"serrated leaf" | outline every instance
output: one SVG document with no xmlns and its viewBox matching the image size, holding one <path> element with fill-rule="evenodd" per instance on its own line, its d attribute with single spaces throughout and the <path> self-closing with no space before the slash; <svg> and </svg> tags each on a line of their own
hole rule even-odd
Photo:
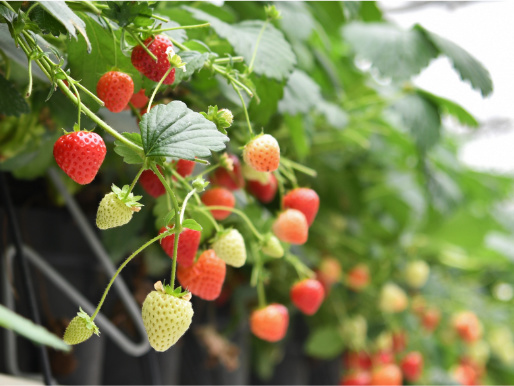
<svg viewBox="0 0 514 386">
<path fill-rule="evenodd" d="M 419 148 L 427 150 L 437 143 L 440 137 L 440 133 L 441 125 L 439 112 L 437 107 L 433 103 L 417 94 L 411 94 L 398 101 L 393 106 L 393 110 L 399 113 L 401 119 L 405 127 L 409 129 Z"/>
<path fill-rule="evenodd" d="M 255 59 L 253 71 L 258 74 L 264 75 L 270 78 L 281 80 L 287 78 L 293 70 L 296 63 L 296 58 L 289 44 L 285 39 L 281 31 L 277 30 L 273 25 L 269 24 L 266 28 L 262 36 Z M 219 36 L 226 39 L 233 47 L 235 52 L 245 58 L 246 63 L 250 63 L 260 33 L 265 22 L 258 20 L 249 20 L 239 23 L 230 25 L 207 13 L 190 7 L 185 7 L 196 19 L 201 20 L 208 21 Z"/>
<path fill-rule="evenodd" d="M 322 98 L 320 88 L 318 84 L 304 72 L 300 70 L 295 70 L 290 76 L 284 89 L 283 97 L 280 101 L 278 105 L 279 112 L 294 115 L 301 113 L 308 113 L 319 101 Z"/>
<path fill-rule="evenodd" d="M 91 45 L 89 41 L 88 37 L 86 33 L 86 25 L 83 20 L 76 15 L 66 4 L 64 1 L 44 1 L 39 3 L 43 7 L 53 16 L 60 22 L 61 22 L 71 35 L 77 39 L 76 31 L 78 30 L 80 34 L 84 37 L 87 45 L 87 51 L 91 53 Z"/>
<path fill-rule="evenodd" d="M 216 125 L 198 113 L 191 111 L 183 102 L 173 101 L 166 105 L 157 105 L 148 113 L 143 116 L 140 124 L 143 146 L 146 156 L 160 156 L 195 160 L 195 156 L 200 158 L 210 156 L 212 151 L 220 151 L 226 148 L 225 142 L 229 141 L 228 137 L 217 130 Z"/>
<path fill-rule="evenodd" d="M 305 41 L 309 38 L 315 25 L 315 22 L 306 4 L 302 2 L 277 2 L 275 5 L 281 14 L 280 25 L 290 41 L 295 40 Z"/>
<path fill-rule="evenodd" d="M 182 60 L 182 61 L 186 63 L 186 72 L 181 69 L 176 69 L 175 75 L 175 79 L 174 84 L 178 84 L 183 80 L 188 80 L 196 71 L 200 71 L 203 67 L 206 61 L 209 60 L 210 54 L 208 53 L 202 53 L 195 51 L 181 51 L 179 54 Z"/>
<path fill-rule="evenodd" d="M 352 22 L 342 28 L 343 36 L 352 47 L 358 57 L 370 61 L 373 67 L 383 76 L 390 77 L 394 80 L 405 80 L 418 73 L 429 64 L 430 60 L 437 56 L 437 51 L 425 35 L 416 29 L 404 30 L 394 25 L 387 23 L 374 23 Z"/>
<path fill-rule="evenodd" d="M 489 95 L 493 90 L 493 86 L 490 74 L 486 68 L 477 60 L 461 47 L 445 38 L 431 32 L 418 25 L 415 28 L 421 31 L 433 44 L 439 51 L 450 59 L 455 69 L 463 80 L 468 80 L 474 89 L 479 90 L 484 97 Z"/>
<path fill-rule="evenodd" d="M 305 345 L 305 350 L 307 354 L 317 358 L 326 359 L 331 359 L 341 354 L 345 346 L 341 335 L 336 327 L 323 327 L 313 331 L 309 336 Z"/>
<path fill-rule="evenodd" d="M 72 349 L 58 337 L 50 332 L 42 326 L 35 324 L 30 320 L 19 315 L 2 305 L 0 305 L 0 326 L 11 330 L 31 340 L 36 343 L 55 348 L 55 349 L 68 352 Z"/>
<path fill-rule="evenodd" d="M 30 17 L 38 26 L 45 35 L 49 33 L 57 37 L 62 33 L 65 34 L 67 29 L 56 19 L 51 14 L 47 12 L 41 7 L 35 7 L 31 12 Z"/>
<path fill-rule="evenodd" d="M 119 140 L 115 140 L 114 145 L 115 143 L 114 151 L 119 155 L 123 157 L 125 163 L 130 164 L 142 164 L 144 161 L 142 154 L 134 150 L 130 147 Z M 124 132 L 126 133 L 122 133 L 123 136 L 138 145 L 143 146 L 142 144 L 141 135 L 138 133 L 130 133 Z"/>
<path fill-rule="evenodd" d="M 27 103 L 23 97 L 18 91 L 15 87 L 13 83 L 4 78 L 2 74 L 0 74 L 0 90 L 2 90 L 0 96 L 0 115 L 16 116 L 20 116 L 22 114 L 29 113 L 30 109 Z"/>
<path fill-rule="evenodd" d="M 193 219 L 187 219 L 183 221 L 182 226 L 185 228 L 192 229 L 190 230 L 202 231 L 203 229 L 200 224 Z"/>
<path fill-rule="evenodd" d="M 471 127 L 478 127 L 479 124 L 475 117 L 461 106 L 453 101 L 447 99 L 433 94 L 421 89 L 417 89 L 416 92 L 423 97 L 430 100 L 438 106 L 441 112 L 445 113 L 454 117 L 462 124 Z"/>
<path fill-rule="evenodd" d="M 154 21 L 151 17 L 153 12 L 148 3 L 149 2 L 138 2 L 116 1 L 111 1 L 107 2 L 109 9 L 104 11 L 109 18 L 115 20 L 122 28 L 132 23 L 136 26 L 140 27 L 151 26 Z"/>
</svg>

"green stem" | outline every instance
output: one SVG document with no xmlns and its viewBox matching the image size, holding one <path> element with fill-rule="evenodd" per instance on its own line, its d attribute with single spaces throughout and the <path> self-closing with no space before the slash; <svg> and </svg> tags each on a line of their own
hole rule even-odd
<svg viewBox="0 0 514 386">
<path fill-rule="evenodd" d="M 27 11 L 26 14 L 27 17 L 29 17 L 29 15 L 34 8 L 40 5 L 37 2 L 35 3 L 31 6 L 30 7 Z"/>
<path fill-rule="evenodd" d="M 293 266 L 297 273 L 300 278 L 300 279 L 307 278 L 314 278 L 316 274 L 294 255 L 286 254 L 285 256 L 285 260 L 287 261 Z"/>
<path fill-rule="evenodd" d="M 0 55 L 2 56 L 3 60 L 5 63 L 5 78 L 8 80 L 10 77 L 11 67 L 11 63 L 9 58 L 5 53 L 4 51 L 0 49 Z"/>
<path fill-rule="evenodd" d="M 29 56 L 28 61 L 28 69 L 29 81 L 26 94 L 25 96 L 26 98 L 30 97 L 32 89 L 32 85 L 33 81 L 32 76 L 32 61 Z"/>
<path fill-rule="evenodd" d="M 174 290 L 175 286 L 175 281 L 177 260 L 178 242 L 179 237 L 182 230 L 182 224 L 180 223 L 178 202 L 175 195 L 173 191 L 164 177 L 155 164 L 152 164 L 151 169 L 157 176 L 161 182 L 164 186 L 169 196 L 171 197 L 174 209 L 176 222 L 174 230 L 175 232 L 174 245 L 174 249 L 172 263 L 172 269 L 170 285 Z"/>
<path fill-rule="evenodd" d="M 79 82 L 77 82 L 76 85 L 77 86 L 97 103 L 101 106 L 103 106 L 105 105 L 103 101 L 85 87 Z"/>
<path fill-rule="evenodd" d="M 158 20 L 165 22 L 169 22 L 169 20 L 158 15 L 153 14 L 150 16 Z"/>
<path fill-rule="evenodd" d="M 214 63 L 218 64 L 222 64 L 236 62 L 242 62 L 244 61 L 244 57 L 240 56 L 235 56 L 237 57 L 222 58 L 218 58 L 214 60 Z"/>
<path fill-rule="evenodd" d="M 295 176 L 293 171 L 289 168 L 284 165 L 286 164 L 281 163 L 279 166 L 279 170 L 292 184 L 294 188 L 298 187 L 296 176 Z"/>
<path fill-rule="evenodd" d="M 254 234 L 261 242 L 264 238 L 260 233 L 255 227 L 245 213 L 238 209 L 226 206 L 210 205 L 211 206 L 206 206 L 203 208 L 210 210 L 222 210 L 229 211 L 238 215 L 243 219 Z"/>
<path fill-rule="evenodd" d="M 258 280 L 257 288 L 259 308 L 264 308 L 266 305 L 266 301 L 264 285 L 262 278 Z"/>
<path fill-rule="evenodd" d="M 266 306 L 266 301 L 264 285 L 262 272 L 263 266 L 263 262 L 259 251 L 256 244 L 252 242 L 251 246 L 255 259 L 255 264 L 252 273 L 251 282 L 251 286 L 256 286 L 257 289 L 259 308 L 262 308 Z"/>
<path fill-rule="evenodd" d="M 155 62 L 158 62 L 158 58 L 151 52 L 150 52 L 148 48 L 134 32 L 130 29 L 126 28 L 125 30 L 129 33 L 146 52 Z"/>
<path fill-rule="evenodd" d="M 184 45 L 179 42 L 175 39 L 169 36 L 168 37 L 173 44 L 175 46 L 179 48 L 183 51 L 190 51 L 190 49 Z"/>
<path fill-rule="evenodd" d="M 91 320 L 94 320 L 100 310 L 111 287 L 117 277 L 124 267 L 136 256 L 143 250 L 154 242 L 163 238 L 170 235 L 173 232 L 171 231 L 167 232 L 164 232 L 155 237 L 144 244 L 125 260 L 120 266 L 116 272 L 111 279 L 107 287 L 104 292 L 102 297 L 95 311 L 91 317 Z"/>
<path fill-rule="evenodd" d="M 243 97 L 239 89 L 235 84 L 236 83 L 231 82 L 232 86 L 238 95 L 241 101 L 245 115 L 246 120 L 248 127 L 249 132 L 251 137 L 253 137 L 253 132 L 250 121 L 249 116 L 245 102 Z"/>
<path fill-rule="evenodd" d="M 218 168 L 221 165 L 217 164 L 214 164 L 216 165 L 211 165 L 211 166 L 205 169 L 205 170 L 198 174 L 197 175 L 188 177 L 186 180 L 191 179 L 195 179 L 211 172 Z"/>
<path fill-rule="evenodd" d="M 171 65 L 170 67 L 166 72 L 157 85 L 152 94 L 148 104 L 147 112 L 150 112 L 153 101 L 156 94 L 163 82 L 170 73 L 173 68 Z"/>
<path fill-rule="evenodd" d="M 269 23 L 269 19 L 267 19 L 260 31 L 252 56 L 248 69 L 248 70 L 250 74 L 253 70 L 254 63 L 256 58 L 259 45 L 263 35 L 264 31 Z"/>
<path fill-rule="evenodd" d="M 129 189 L 126 194 L 124 198 L 126 199 L 132 191 L 135 185 L 140 177 L 142 173 L 145 169 L 144 165 L 143 167 L 141 167 L 134 179 L 129 188 Z"/>
<path fill-rule="evenodd" d="M 280 162 L 289 167 L 312 177 L 316 177 L 318 175 L 317 174 L 316 170 L 310 168 L 296 162 L 290 160 L 286 158 L 282 157 Z"/>
<path fill-rule="evenodd" d="M 205 23 L 203 24 L 196 25 L 180 26 L 167 28 L 151 30 L 152 31 L 141 29 L 136 29 L 136 31 L 145 33 L 150 32 L 155 33 L 159 33 L 169 31 L 185 29 L 193 29 L 198 28 L 209 27 L 211 23 Z"/>
<path fill-rule="evenodd" d="M 212 65 L 212 69 L 220 74 L 229 80 L 229 81 L 234 83 L 240 87 L 245 90 L 250 97 L 253 97 L 253 93 L 248 87 L 228 73 L 226 72 L 225 68 L 220 66 L 216 64 Z"/>
<path fill-rule="evenodd" d="M 135 108 L 135 107 L 130 101 L 128 104 L 133 114 L 135 114 L 138 119 L 141 120 L 141 114 L 139 110 Z"/>
<path fill-rule="evenodd" d="M 82 4 L 91 11 L 95 14 L 97 15 L 101 15 L 102 14 L 101 10 L 100 10 L 93 4 L 89 1 L 82 1 L 81 4 Z"/>
</svg>

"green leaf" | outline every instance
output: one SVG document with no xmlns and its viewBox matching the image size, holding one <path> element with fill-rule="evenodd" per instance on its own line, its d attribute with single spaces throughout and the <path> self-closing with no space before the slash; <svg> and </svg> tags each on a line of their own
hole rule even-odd
<svg viewBox="0 0 514 386">
<path fill-rule="evenodd" d="M 295 70 L 291 75 L 284 89 L 284 94 L 278 105 L 279 112 L 294 115 L 301 113 L 308 113 L 322 98 L 319 85 L 304 72 L 300 70 Z"/>
<path fill-rule="evenodd" d="M 2 305 L 0 305 L 0 326 L 11 330 L 31 340 L 36 343 L 51 347 L 59 350 L 68 352 L 72 349 L 59 338 L 40 325 L 36 325 L 30 320 L 19 315 Z"/>
<path fill-rule="evenodd" d="M 66 28 L 55 18 L 51 14 L 47 12 L 41 7 L 36 7 L 30 12 L 30 17 L 39 27 L 44 34 L 48 34 L 49 33 L 57 37 L 61 34 L 66 34 Z"/>
<path fill-rule="evenodd" d="M 143 164 L 144 160 L 143 154 L 136 151 L 132 148 L 117 139 L 114 143 L 115 145 L 114 151 L 119 155 L 123 157 L 125 163 L 130 164 Z M 141 136 L 139 133 L 122 133 L 123 136 L 138 145 L 143 146 Z"/>
<path fill-rule="evenodd" d="M 263 76 L 256 76 L 252 74 L 251 79 L 258 92 L 259 100 L 256 97 L 251 99 L 249 107 L 249 114 L 256 127 L 265 126 L 273 115 L 277 112 L 279 102 L 283 97 L 285 81 L 280 82 L 276 80 L 267 78 Z"/>
<path fill-rule="evenodd" d="M 39 3 L 43 7 L 53 16 L 60 22 L 62 23 L 71 35 L 77 39 L 76 31 L 78 30 L 80 34 L 84 37 L 87 47 L 87 52 L 90 53 L 92 48 L 86 33 L 86 25 L 83 20 L 76 15 L 66 4 L 64 1 L 44 1 Z"/>
<path fill-rule="evenodd" d="M 183 221 L 182 226 L 185 228 L 192 229 L 190 230 L 202 231 L 202 229 L 203 229 L 201 225 L 193 219 L 187 219 Z"/>
<path fill-rule="evenodd" d="M 405 127 L 409 129 L 419 148 L 427 150 L 437 143 L 440 137 L 441 124 L 439 112 L 437 106 L 430 101 L 416 94 L 411 94 L 398 101 L 393 106 L 393 110 L 399 113 L 401 119 Z"/>
<path fill-rule="evenodd" d="M 285 39 L 281 31 L 277 30 L 273 25 L 269 24 L 264 31 L 261 38 L 256 57 L 253 70 L 255 73 L 279 80 L 287 78 L 292 71 L 296 63 L 296 58 L 289 44 Z M 189 7 L 185 7 L 196 19 L 201 20 L 208 21 L 219 36 L 228 40 L 233 47 L 235 52 L 245 58 L 246 63 L 250 64 L 258 37 L 265 22 L 257 20 L 249 20 L 239 23 L 231 25 L 224 22 L 215 17 L 197 9 Z"/>
<path fill-rule="evenodd" d="M 159 156 L 179 158 L 195 161 L 195 157 L 209 157 L 212 151 L 220 151 L 226 148 L 225 142 L 229 141 L 228 137 L 217 130 L 216 125 L 199 114 L 189 109 L 183 102 L 173 101 L 166 105 L 158 105 L 142 117 L 140 124 L 143 146 L 146 156 Z"/>
<path fill-rule="evenodd" d="M 315 106 L 317 112 L 323 115 L 329 124 L 333 127 L 338 129 L 342 129 L 346 127 L 349 121 L 349 118 L 346 112 L 343 111 L 341 107 L 333 103 L 323 100 L 319 100 Z"/>
<path fill-rule="evenodd" d="M 352 47 L 358 57 L 370 61 L 373 67 L 377 69 L 381 76 L 390 77 L 394 80 L 405 80 L 418 73 L 429 64 L 430 60 L 437 56 L 437 51 L 423 33 L 416 29 L 404 30 L 394 25 L 386 23 L 374 23 L 352 22 L 341 29 L 344 37 Z"/>
<path fill-rule="evenodd" d="M 86 42 L 80 36 L 77 42 L 69 40 L 68 45 L 68 64 L 71 70 L 71 75 L 76 79 L 80 80 L 82 85 L 92 92 L 96 92 L 96 87 L 99 79 L 105 73 L 112 70 L 115 62 L 114 55 L 114 51 L 115 47 L 111 31 L 101 26 L 88 16 L 84 16 L 87 34 L 91 39 L 91 44 L 92 54 L 86 54 Z M 130 58 L 119 53 L 119 44 L 116 42 L 117 57 L 116 62 L 118 71 L 126 73 L 130 75 L 134 82 L 134 90 L 140 90 L 141 75 L 134 67 L 131 62 Z M 94 110 L 99 109 L 98 104 L 86 95 L 82 93 L 81 98 L 84 103 Z M 117 29 L 114 33 L 118 42 L 121 36 L 121 29 Z"/>
<path fill-rule="evenodd" d="M 153 12 L 148 2 L 139 2 L 117 1 L 111 1 L 107 2 L 109 9 L 104 11 L 109 18 L 115 20 L 122 28 L 132 23 L 137 27 L 142 27 L 151 26 L 154 21 L 151 17 Z"/>
<path fill-rule="evenodd" d="M 291 140 L 298 158 L 303 159 L 309 153 L 310 149 L 310 145 L 308 141 L 308 137 L 306 133 L 304 118 L 305 117 L 300 114 L 294 116 L 286 115 L 284 117 L 284 122 L 287 127 L 288 128 Z"/>
<path fill-rule="evenodd" d="M 305 345 L 305 350 L 308 355 L 322 359 L 331 359 L 341 354 L 344 348 L 344 344 L 341 335 L 336 327 L 331 327 L 327 326 L 314 330 L 309 336 Z"/>
<path fill-rule="evenodd" d="M 315 22 L 305 3 L 301 2 L 277 2 L 275 5 L 280 12 L 282 17 L 279 22 L 282 29 L 285 33 L 289 41 L 297 40 L 304 41 L 309 38 L 315 26 Z"/>
<path fill-rule="evenodd" d="M 0 115 L 16 116 L 20 116 L 22 114 L 29 113 L 29 107 L 27 103 L 23 97 L 18 91 L 15 87 L 13 83 L 4 78 L 5 77 L 0 73 L 0 89 L 2 93 L 0 100 Z"/>
<path fill-rule="evenodd" d="M 448 57 L 452 63 L 455 69 L 463 80 L 468 80 L 474 89 L 479 90 L 484 97 L 489 95 L 493 90 L 493 86 L 490 74 L 486 68 L 476 59 L 461 47 L 445 38 L 431 32 L 416 24 L 416 29 L 422 32 L 433 44 L 440 52 Z"/>
<path fill-rule="evenodd" d="M 190 79 L 194 72 L 199 71 L 204 67 L 205 62 L 209 60 L 211 54 L 207 53 L 202 53 L 195 51 L 181 51 L 179 54 L 182 60 L 182 61 L 186 63 L 186 72 L 181 69 L 176 69 L 174 85 L 179 84 L 181 81 Z"/>
<path fill-rule="evenodd" d="M 437 96 L 424 90 L 418 89 L 415 91 L 421 96 L 429 100 L 438 106 L 442 113 L 450 115 L 454 117 L 462 124 L 471 127 L 478 127 L 479 125 L 478 121 L 466 110 L 458 104 L 452 101 L 439 96 Z"/>
</svg>

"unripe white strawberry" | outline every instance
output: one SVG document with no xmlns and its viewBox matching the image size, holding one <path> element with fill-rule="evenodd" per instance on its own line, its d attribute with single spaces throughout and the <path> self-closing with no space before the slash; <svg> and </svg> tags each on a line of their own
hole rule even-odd
<svg viewBox="0 0 514 386">
<path fill-rule="evenodd" d="M 247 255 L 246 254 L 245 242 L 241 234 L 236 229 L 232 229 L 221 233 L 212 245 L 216 255 L 220 258 L 225 261 L 225 263 L 234 267 L 240 267 L 245 264 Z"/>
<path fill-rule="evenodd" d="M 90 338 L 94 334 L 99 335 L 99 330 L 95 323 L 91 319 L 80 307 L 80 312 L 77 313 L 77 316 L 72 319 L 65 331 L 63 338 L 64 342 L 70 345 L 75 345 L 83 342 Z"/>
<path fill-rule="evenodd" d="M 268 234 L 261 248 L 261 251 L 265 254 L 271 257 L 279 258 L 283 256 L 284 254 L 284 250 L 280 242 L 277 237 L 271 234 Z"/>
<path fill-rule="evenodd" d="M 187 331 L 192 321 L 193 311 L 189 293 L 184 294 L 180 294 L 180 286 L 176 294 L 160 291 L 153 291 L 148 294 L 143 304 L 142 311 L 142 318 L 148 337 L 151 346 L 157 351 L 163 352 L 167 350 L 178 341 L 181 336 Z"/>
<path fill-rule="evenodd" d="M 112 187 L 113 192 L 106 194 L 101 201 L 97 213 L 96 222 L 98 229 L 108 229 L 124 225 L 130 221 L 134 212 L 139 211 L 142 204 L 136 202 L 143 196 L 134 196 L 132 193 L 128 194 L 129 185 L 125 185 L 122 190 L 114 185 Z"/>
<path fill-rule="evenodd" d="M 383 312 L 392 313 L 396 313 L 401 312 L 405 310 L 408 304 L 408 299 L 406 294 L 402 288 L 397 285 L 393 283 L 386 283 L 382 288 L 380 295 L 379 307 Z"/>
<path fill-rule="evenodd" d="M 430 267 L 426 262 L 421 260 L 417 260 L 409 263 L 408 264 L 405 271 L 405 279 L 408 285 L 413 288 L 418 289 L 424 286 L 428 279 L 430 272 Z"/>
</svg>

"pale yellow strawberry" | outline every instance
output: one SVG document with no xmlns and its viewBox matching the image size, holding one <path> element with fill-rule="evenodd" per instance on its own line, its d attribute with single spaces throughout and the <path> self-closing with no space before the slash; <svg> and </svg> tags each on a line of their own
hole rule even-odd
<svg viewBox="0 0 514 386">
<path fill-rule="evenodd" d="M 218 238 L 212 245 L 216 255 L 221 259 L 225 261 L 225 263 L 234 267 L 240 267 L 245 264 L 247 255 L 246 254 L 245 242 L 241 234 L 236 229 L 232 229 L 221 234 Z"/>
</svg>

